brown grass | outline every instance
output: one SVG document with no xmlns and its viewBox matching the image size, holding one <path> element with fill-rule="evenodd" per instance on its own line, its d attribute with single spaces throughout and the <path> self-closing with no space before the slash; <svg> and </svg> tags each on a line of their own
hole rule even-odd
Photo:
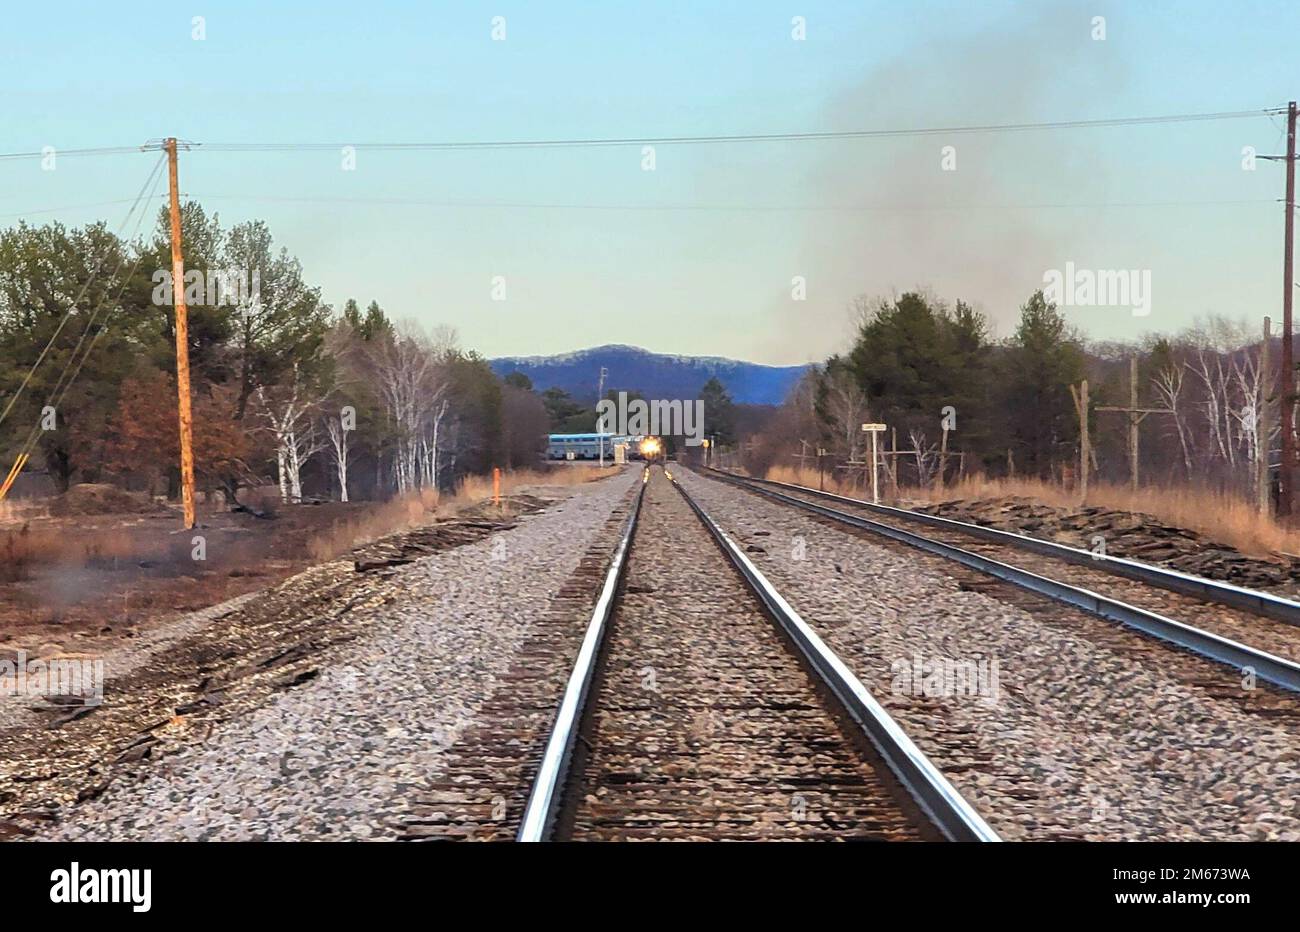
<svg viewBox="0 0 1300 932">
<path fill-rule="evenodd" d="M 839 482 L 829 469 L 820 477 L 823 484 L 819 487 L 819 472 L 816 468 L 775 465 L 767 470 L 763 478 L 794 484 L 816 489 L 820 487 L 829 492 L 847 495 L 853 494 L 851 484 Z"/>
<path fill-rule="evenodd" d="M 33 566 L 84 565 L 116 558 L 138 558 L 142 556 L 128 534 L 113 528 L 89 528 L 71 534 L 65 529 L 23 527 L 0 531 L 0 583 L 18 582 L 30 578 Z"/>
<path fill-rule="evenodd" d="M 1250 554 L 1264 556 L 1279 553 L 1300 554 L 1300 531 L 1281 525 L 1270 517 L 1260 515 L 1253 505 L 1236 496 L 1210 490 L 1190 488 L 1147 487 L 1134 492 L 1124 485 L 1092 484 L 1089 490 L 1089 506 L 1148 515 L 1166 524 L 1191 530 Z M 991 479 L 972 475 L 944 489 L 902 488 L 901 496 L 918 501 L 984 500 L 1020 497 L 1058 508 L 1073 510 L 1080 506 L 1077 490 L 1030 478 Z M 778 466 L 767 471 L 766 478 L 818 488 L 817 470 Z M 862 497 L 861 485 L 855 493 L 849 484 L 825 475 L 825 490 Z"/>
<path fill-rule="evenodd" d="M 424 489 L 374 506 L 358 517 L 335 523 L 331 529 L 318 535 L 308 542 L 308 553 L 317 563 L 335 559 L 359 546 L 389 535 L 411 530 L 447 518 L 492 498 L 494 492 L 492 476 L 471 475 L 464 478 L 451 495 Z M 503 472 L 501 477 L 502 515 L 508 518 L 515 513 L 505 498 L 520 489 L 532 486 L 575 486 L 612 475 L 613 471 L 606 469 L 603 473 L 598 466 L 577 466 L 546 470 L 516 470 Z"/>
</svg>

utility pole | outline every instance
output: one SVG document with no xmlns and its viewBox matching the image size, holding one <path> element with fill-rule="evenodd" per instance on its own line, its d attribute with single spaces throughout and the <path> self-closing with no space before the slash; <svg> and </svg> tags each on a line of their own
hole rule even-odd
<svg viewBox="0 0 1300 932">
<path fill-rule="evenodd" d="M 599 450 L 599 466 L 603 471 L 604 461 L 604 435 L 601 429 L 600 420 L 598 416 L 596 428 L 597 427 Z M 603 386 L 608 373 L 607 368 L 602 366 L 599 371 L 597 405 L 603 398 Z"/>
<path fill-rule="evenodd" d="M 806 452 L 807 448 L 809 445 L 807 441 L 801 438 L 798 442 L 801 444 L 800 452 L 794 456 L 799 460 L 799 471 L 801 475 L 805 465 L 805 460 L 811 455 Z"/>
<path fill-rule="evenodd" d="M 1129 452 L 1131 467 L 1131 489 L 1136 493 L 1139 483 L 1139 427 L 1141 419 L 1136 411 L 1138 398 L 1137 382 L 1138 368 L 1136 355 L 1130 357 L 1129 444 Z"/>
<path fill-rule="evenodd" d="M 899 497 L 898 486 L 898 459 L 897 431 L 896 427 L 890 427 L 891 436 L 890 475 L 893 500 L 897 503 Z"/>
<path fill-rule="evenodd" d="M 939 466 L 938 473 L 936 477 L 935 486 L 940 488 L 946 486 L 946 469 L 948 454 L 948 442 L 949 428 L 945 419 L 942 428 L 942 435 Z M 873 434 L 873 451 L 875 438 Z"/>
<path fill-rule="evenodd" d="M 1279 498 L 1277 512 L 1279 516 L 1290 516 L 1293 511 L 1294 486 L 1295 440 L 1293 433 L 1295 408 L 1296 404 L 1292 315 L 1294 281 L 1293 244 L 1295 206 L 1295 181 L 1297 101 L 1289 101 L 1288 108 L 1287 151 L 1285 156 L 1258 156 L 1268 160 L 1284 160 L 1286 164 L 1286 184 L 1283 263 L 1284 267 L 1283 312 L 1278 390 L 1281 443 L 1281 462 L 1279 476 Z"/>
<path fill-rule="evenodd" d="M 872 444 L 872 500 L 874 504 L 879 504 L 878 483 L 878 431 L 871 432 Z"/>
<path fill-rule="evenodd" d="M 1267 381 L 1270 363 L 1271 319 L 1266 316 L 1263 322 L 1263 338 L 1261 346 L 1259 390 L 1255 402 L 1256 406 L 1257 430 L 1256 440 L 1257 468 L 1256 485 L 1258 511 L 1261 515 L 1268 516 L 1270 512 L 1270 496 L 1269 469 L 1271 425 Z"/>
<path fill-rule="evenodd" d="M 1133 491 L 1137 491 L 1139 480 L 1139 426 L 1148 414 L 1173 414 L 1173 410 L 1162 408 L 1138 408 L 1137 385 L 1138 363 L 1136 355 L 1130 357 L 1130 402 L 1127 407 L 1117 406 L 1098 407 L 1097 411 L 1112 411 L 1123 412 L 1128 415 L 1128 444 L 1130 464 L 1130 486 Z"/>
<path fill-rule="evenodd" d="M 170 195 L 169 210 L 170 220 L 172 269 L 172 286 L 175 310 L 176 360 L 181 464 L 181 481 L 185 529 L 195 528 L 194 469 L 192 445 L 192 423 L 188 342 L 187 308 L 184 297 L 184 269 L 178 187 L 177 138 L 169 137 L 163 143 L 167 154 Z"/>
<path fill-rule="evenodd" d="M 1088 421 L 1089 405 L 1088 382 L 1084 378 L 1077 389 L 1072 384 L 1070 387 L 1080 424 L 1080 469 L 1079 476 L 1080 500 L 1083 505 L 1087 503 L 1089 470 L 1090 446 L 1089 425 Z"/>
<path fill-rule="evenodd" d="M 1297 110 L 1296 101 L 1290 101 L 1288 107 L 1284 241 L 1283 327 L 1281 373 L 1283 378 L 1281 413 L 1282 455 L 1279 513 L 1290 517 L 1293 510 L 1295 449 L 1294 425 L 1295 403 L 1295 384 L 1292 311 L 1294 282 L 1293 241 L 1295 206 L 1295 177 Z"/>
</svg>

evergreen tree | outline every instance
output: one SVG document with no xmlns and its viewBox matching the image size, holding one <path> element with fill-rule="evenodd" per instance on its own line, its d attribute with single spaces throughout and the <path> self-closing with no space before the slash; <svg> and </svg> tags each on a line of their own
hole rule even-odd
<svg viewBox="0 0 1300 932">
<path fill-rule="evenodd" d="M 705 435 L 724 445 L 733 444 L 736 439 L 734 405 L 724 386 L 716 377 L 711 377 L 700 390 L 700 398 L 703 402 Z"/>
<path fill-rule="evenodd" d="M 1020 322 L 1004 356 L 1002 378 L 1003 389 L 1002 406 L 1007 418 L 1007 434 L 1012 446 L 1020 451 L 1018 461 L 1026 471 L 1044 478 L 1050 476 L 1053 461 L 1067 456 L 1078 435 L 1077 417 L 1068 387 L 1083 377 L 1083 354 L 1079 341 L 1055 305 L 1046 301 L 1041 290 L 1034 293 L 1022 308 Z"/>
</svg>

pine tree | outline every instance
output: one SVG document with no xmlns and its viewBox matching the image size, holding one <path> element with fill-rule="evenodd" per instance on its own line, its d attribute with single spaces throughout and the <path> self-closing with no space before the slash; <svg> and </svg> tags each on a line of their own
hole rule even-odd
<svg viewBox="0 0 1300 932">
<path fill-rule="evenodd" d="M 1068 387 L 1083 376 L 1083 353 L 1078 339 L 1054 304 L 1047 302 L 1041 290 L 1034 293 L 1022 308 L 1020 322 L 1003 359 L 1002 381 L 1003 385 L 1002 406 L 1007 418 L 1008 439 L 1021 451 L 1017 459 L 1029 473 L 1049 478 L 1054 461 L 1068 456 L 1078 436 L 1077 418 Z"/>
</svg>

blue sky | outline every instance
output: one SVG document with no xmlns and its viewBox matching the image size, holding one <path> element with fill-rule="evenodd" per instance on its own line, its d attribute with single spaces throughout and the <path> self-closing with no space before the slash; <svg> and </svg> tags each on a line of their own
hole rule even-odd
<svg viewBox="0 0 1300 932">
<path fill-rule="evenodd" d="M 1125 308 L 1069 308 L 1071 319 L 1097 340 L 1174 331 L 1211 312 L 1251 321 L 1280 314 L 1281 165 L 1241 170 L 1241 147 L 1280 152 L 1282 120 L 1263 116 L 1227 121 L 945 137 L 657 147 L 655 171 L 642 171 L 640 147 L 411 153 L 360 151 L 356 172 L 341 172 L 338 151 L 185 153 L 181 189 L 230 222 L 263 217 L 331 303 L 376 298 L 395 317 L 456 327 L 464 344 L 491 355 L 549 353 L 609 342 L 783 364 L 816 360 L 847 344 L 852 298 L 921 287 L 980 305 L 1003 335 L 1048 268 L 1149 269 L 1153 312 L 1137 319 Z M 775 3 L 236 3 L 12 4 L 5 10 L 0 152 L 136 144 L 169 134 L 201 143 L 438 141 L 747 134 L 1103 118 L 1273 108 L 1300 94 L 1295 55 L 1300 3 L 1048 3 L 812 2 Z M 134 196 L 155 156 L 136 154 L 61 159 L 52 173 L 35 161 L 0 161 L 0 223 L 120 221 L 126 205 L 82 207 Z M 941 146 L 957 147 L 957 171 L 940 171 Z M 790 300 L 792 277 L 807 280 L 807 301 Z M 506 41 L 492 41 L 492 17 L 505 16 Z M 492 277 L 505 277 L 506 301 L 491 300 Z M 793 16 L 805 17 L 807 40 L 791 39 Z M 191 39 L 193 15 L 205 17 L 206 40 Z M 1106 40 L 1092 39 L 1092 17 L 1106 17 Z"/>
</svg>

